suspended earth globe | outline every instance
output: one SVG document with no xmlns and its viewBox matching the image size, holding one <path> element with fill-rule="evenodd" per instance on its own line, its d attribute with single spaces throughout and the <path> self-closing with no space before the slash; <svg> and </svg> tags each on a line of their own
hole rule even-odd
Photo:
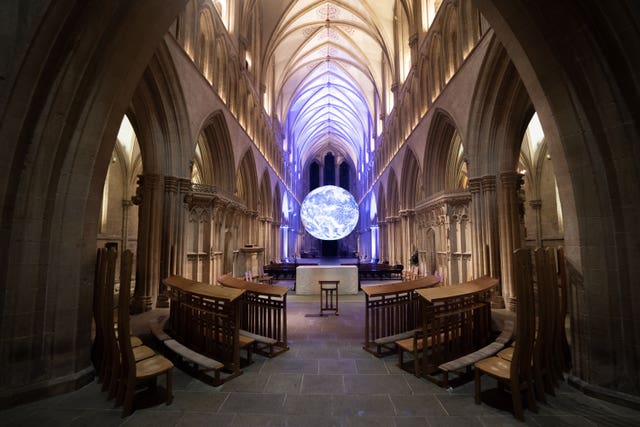
<svg viewBox="0 0 640 427">
<path fill-rule="evenodd" d="M 347 191 L 343 188 L 331 185 L 327 185 L 315 189 L 306 196 L 301 207 L 301 218 L 305 228 L 312 236 L 322 240 L 337 240 L 343 238 L 353 231 L 358 221 L 358 206 L 354 197 Z"/>
</svg>

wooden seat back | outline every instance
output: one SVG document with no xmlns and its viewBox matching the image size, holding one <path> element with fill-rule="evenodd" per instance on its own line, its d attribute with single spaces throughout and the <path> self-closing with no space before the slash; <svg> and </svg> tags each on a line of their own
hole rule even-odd
<svg viewBox="0 0 640 427">
<path fill-rule="evenodd" d="M 439 371 L 438 366 L 481 348 L 491 340 L 490 313 L 490 304 L 492 293 L 499 283 L 498 279 L 486 276 L 461 284 L 435 288 L 421 289 L 416 291 L 425 301 L 422 314 L 422 340 L 430 345 L 429 352 L 423 351 L 420 373 L 439 383 L 439 379 L 430 375 Z"/>
<path fill-rule="evenodd" d="M 129 336 L 130 324 L 130 316 L 129 312 L 130 298 L 130 287 L 125 287 L 125 283 L 129 285 L 132 267 L 132 260 L 133 256 L 131 251 L 127 250 L 122 254 L 121 269 L 120 273 L 121 281 L 118 299 L 118 319 L 117 330 L 118 334 L 117 341 L 120 353 L 122 374 L 123 380 L 134 384 L 136 380 L 135 370 L 135 359 Z"/>
<path fill-rule="evenodd" d="M 270 285 L 250 282 L 228 275 L 223 275 L 218 279 L 218 283 L 226 287 L 243 290 L 245 291 L 241 298 L 240 309 L 240 328 L 250 333 L 275 340 L 275 344 L 269 344 L 267 353 L 257 348 L 258 353 L 264 353 L 269 356 L 274 356 L 288 349 L 286 298 L 290 289 L 286 286 Z"/>
<path fill-rule="evenodd" d="M 122 253 L 120 273 L 120 287 L 118 299 L 118 323 L 117 327 L 118 333 L 117 341 L 119 349 L 119 358 L 121 363 L 119 375 L 117 399 L 116 404 L 123 404 L 122 416 L 126 417 L 132 413 L 136 387 L 139 382 L 152 379 L 151 387 L 155 390 L 156 378 L 161 375 L 167 376 L 165 381 L 166 387 L 165 401 L 168 406 L 173 401 L 172 388 L 172 376 L 173 364 L 163 356 L 155 354 L 143 360 L 137 361 L 131 344 L 130 331 L 130 287 L 133 259 L 133 254 L 129 249 Z"/>
<path fill-rule="evenodd" d="M 368 286 L 362 288 L 365 295 L 365 342 L 364 349 L 378 356 L 384 355 L 386 347 L 379 342 L 386 337 L 395 337 L 389 341 L 393 343 L 401 335 L 421 327 L 422 300 L 416 295 L 416 290 L 437 286 L 441 282 L 434 276 L 428 276 L 414 280 L 388 284 Z"/>
<path fill-rule="evenodd" d="M 532 357 L 535 334 L 535 304 L 533 282 L 532 283 L 533 274 L 531 254 L 531 250 L 522 248 L 514 251 L 514 284 L 517 303 L 516 320 L 516 330 L 517 344 L 514 349 L 510 369 L 510 376 L 512 380 L 515 379 L 520 383 L 527 383 L 531 384 L 532 374 Z"/>
<path fill-rule="evenodd" d="M 162 281 L 167 287 L 170 300 L 170 335 L 183 345 L 205 356 L 219 361 L 225 364 L 225 368 L 235 374 L 240 374 L 240 340 L 239 336 L 240 322 L 240 297 L 244 294 L 244 290 L 202 283 L 178 276 L 170 276 Z"/>
</svg>

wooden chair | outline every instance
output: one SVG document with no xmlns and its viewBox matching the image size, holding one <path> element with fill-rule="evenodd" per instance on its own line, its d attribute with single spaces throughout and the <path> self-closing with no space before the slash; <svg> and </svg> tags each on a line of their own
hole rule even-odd
<svg viewBox="0 0 640 427">
<path fill-rule="evenodd" d="M 564 252 L 564 248 L 560 247 L 557 252 L 558 275 L 559 283 L 559 304 L 558 308 L 559 312 L 558 321 L 559 347 L 560 347 L 559 354 L 562 357 L 557 359 L 560 361 L 560 372 L 568 372 L 571 368 L 571 353 L 566 333 L 565 322 L 567 316 L 568 296 L 568 288 L 567 263 Z"/>
<path fill-rule="evenodd" d="M 552 253 L 549 249 L 537 248 L 535 252 L 537 287 L 537 332 L 533 350 L 533 373 L 536 396 L 539 401 L 546 402 L 546 393 L 554 395 L 555 380 L 553 376 L 552 358 L 555 353 L 555 331 L 557 312 L 557 295 L 555 281 L 555 266 L 551 257 Z"/>
<path fill-rule="evenodd" d="M 93 301 L 93 308 L 95 328 L 95 335 L 91 355 L 98 382 L 103 382 L 103 391 L 112 385 L 114 354 L 118 353 L 116 341 L 113 334 L 117 332 L 113 312 L 113 292 L 115 277 L 115 265 L 118 252 L 114 249 L 99 248 L 97 252 Z M 136 336 L 130 337 L 132 347 L 142 347 L 142 341 Z M 138 357 L 142 358 L 149 354 L 150 348 L 138 350 Z"/>
<path fill-rule="evenodd" d="M 145 381 L 151 381 L 151 386 L 155 388 L 157 376 L 166 374 L 166 405 L 172 404 L 172 374 L 173 364 L 163 356 L 157 355 L 136 362 L 129 335 L 130 319 L 129 315 L 130 283 L 133 254 L 128 250 L 123 253 L 121 271 L 121 287 L 119 295 L 118 314 L 118 341 L 122 363 L 118 395 L 117 404 L 123 403 L 122 418 L 132 414 L 136 384 Z"/>
<path fill-rule="evenodd" d="M 114 321 L 114 298 L 115 276 L 115 268 L 117 257 L 117 253 L 116 249 L 111 249 L 106 252 L 106 278 L 104 285 L 102 294 L 101 315 L 101 320 L 103 332 L 103 368 L 104 374 L 102 390 L 108 390 L 108 399 L 114 398 L 117 393 L 122 363 L 119 349 L 117 325 Z M 133 350 L 135 362 L 155 356 L 155 352 L 149 347 L 142 345 L 142 341 L 138 338 L 127 333 Z M 129 286 L 129 280 L 125 283 L 121 282 L 121 288 L 125 286 Z"/>
<path fill-rule="evenodd" d="M 535 330 L 534 296 L 532 282 L 531 250 L 527 249 L 519 249 L 514 252 L 514 268 L 515 292 L 518 304 L 517 308 L 516 329 L 517 344 L 514 348 L 512 360 L 508 361 L 498 356 L 493 356 L 474 363 L 475 375 L 475 404 L 481 404 L 481 375 L 486 374 L 498 379 L 499 385 L 508 384 L 512 397 L 514 416 L 520 420 L 524 420 L 522 398 L 522 392 L 526 393 L 529 409 L 537 412 L 537 408 L 532 381 L 532 354 Z"/>
</svg>

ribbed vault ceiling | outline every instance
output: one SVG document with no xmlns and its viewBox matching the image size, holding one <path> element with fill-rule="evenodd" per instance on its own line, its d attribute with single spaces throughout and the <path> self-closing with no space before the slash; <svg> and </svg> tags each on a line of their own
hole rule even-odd
<svg viewBox="0 0 640 427">
<path fill-rule="evenodd" d="M 366 145 L 373 135 L 372 127 L 377 113 L 384 79 L 391 74 L 393 55 L 393 38 L 394 0 L 331 1 L 321 0 L 302 0 L 287 2 L 276 0 L 263 0 L 263 40 L 267 40 L 264 61 L 268 90 L 275 102 L 275 110 L 285 126 L 288 149 L 295 149 L 297 162 L 304 167 L 311 158 L 330 149 L 336 154 L 340 154 L 351 160 L 357 169 L 362 161 Z"/>
</svg>

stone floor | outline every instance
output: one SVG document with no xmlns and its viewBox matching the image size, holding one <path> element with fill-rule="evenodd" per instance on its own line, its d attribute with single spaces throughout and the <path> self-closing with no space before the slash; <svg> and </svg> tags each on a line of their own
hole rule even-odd
<svg viewBox="0 0 640 427">
<path fill-rule="evenodd" d="M 145 403 L 139 400 L 134 413 L 124 420 L 95 382 L 74 392 L 6 410 L 0 412 L 0 425 L 5 426 L 194 426 L 205 425 L 228 426 L 460 426 L 493 426 L 522 425 L 509 412 L 508 397 L 499 395 L 494 382 L 487 378 L 483 385 L 483 404 L 475 405 L 473 398 L 473 382 L 451 390 L 446 390 L 399 369 L 396 355 L 379 359 L 362 350 L 364 310 L 362 302 L 339 302 L 339 316 L 308 317 L 304 315 L 318 313 L 319 302 L 291 299 L 288 308 L 290 350 L 272 359 L 255 356 L 253 364 L 245 368 L 242 375 L 219 387 L 213 387 L 191 377 L 178 369 L 174 370 L 174 402 L 170 405 Z M 525 411 L 525 424 L 535 426 L 640 426 L 640 412 L 589 397 L 563 383 L 546 404 L 541 404 L 538 413 Z M 134 330 L 152 345 L 154 340 L 145 331 L 146 319 L 157 311 L 134 317 Z"/>
</svg>

